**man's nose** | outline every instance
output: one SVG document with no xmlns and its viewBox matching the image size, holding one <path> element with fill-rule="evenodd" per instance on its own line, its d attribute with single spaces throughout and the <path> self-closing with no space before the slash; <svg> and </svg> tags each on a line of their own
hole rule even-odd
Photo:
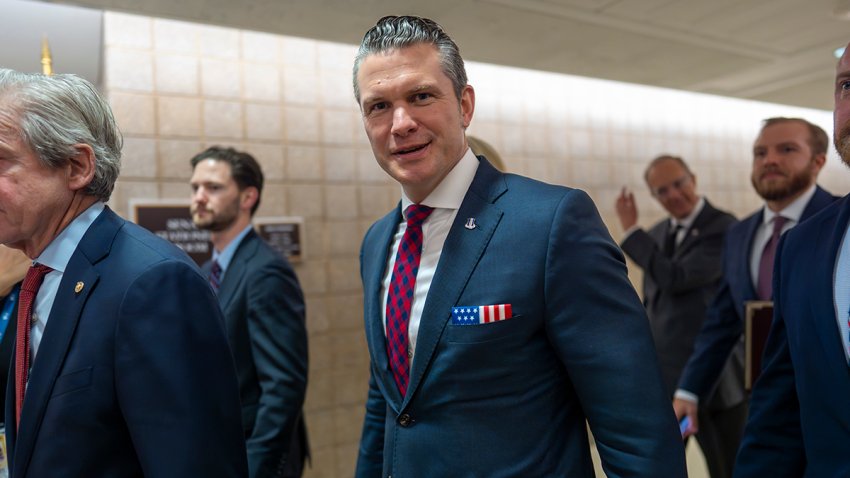
<svg viewBox="0 0 850 478">
<path fill-rule="evenodd" d="M 393 112 L 393 116 L 392 135 L 405 136 L 417 129 L 418 125 L 412 116 L 407 106 L 399 106 Z"/>
</svg>

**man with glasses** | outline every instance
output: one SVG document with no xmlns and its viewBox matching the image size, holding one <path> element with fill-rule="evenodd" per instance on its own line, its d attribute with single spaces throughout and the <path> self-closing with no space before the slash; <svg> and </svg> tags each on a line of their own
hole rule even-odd
<svg viewBox="0 0 850 478">
<path fill-rule="evenodd" d="M 693 350 L 695 340 L 721 276 L 721 261 L 723 238 L 726 231 L 736 220 L 732 215 L 716 208 L 697 192 L 696 177 L 685 162 L 677 156 L 663 155 L 652 160 L 646 170 L 644 177 L 652 195 L 670 215 L 646 231 L 638 226 L 638 212 L 633 194 L 624 188 L 616 203 L 616 211 L 625 234 L 621 246 L 624 251 L 644 272 L 644 299 L 667 393 L 672 398 L 682 371 Z M 731 367 L 723 373 L 719 390 L 711 395 L 706 406 L 700 409 L 701 430 L 697 437 L 713 478 L 730 477 L 741 429 L 746 419 L 742 381 L 735 379 L 741 375 Z"/>
<path fill-rule="evenodd" d="M 755 190 L 765 201 L 765 206 L 730 228 L 726 235 L 723 256 L 723 279 L 707 313 L 694 347 L 694 352 L 685 367 L 674 400 L 677 417 L 688 416 L 691 423 L 685 435 L 696 433 L 703 425 L 698 418 L 699 404 L 706 403 L 715 388 L 728 360 L 738 360 L 743 354 L 743 342 L 745 303 L 752 300 L 771 300 L 773 260 L 779 235 L 803 221 L 833 202 L 837 198 L 816 185 L 817 176 L 825 162 L 829 138 L 823 129 L 803 119 L 778 117 L 766 120 L 754 144 L 751 181 Z"/>
</svg>

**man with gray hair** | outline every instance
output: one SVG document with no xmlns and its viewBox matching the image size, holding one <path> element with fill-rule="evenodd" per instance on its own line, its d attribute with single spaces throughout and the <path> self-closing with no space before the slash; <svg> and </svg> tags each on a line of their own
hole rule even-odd
<svg viewBox="0 0 850 478">
<path fill-rule="evenodd" d="M 476 157 L 469 149 L 464 131 L 471 121 L 475 102 L 456 43 L 432 20 L 415 17 L 385 17 L 366 33 L 354 64 L 354 89 L 373 152 L 380 166 L 401 185 L 401 204 L 367 231 L 361 250 L 361 272 L 364 288 L 364 315 L 371 362 L 371 377 L 356 477 L 594 477 L 586 426 L 589 422 L 608 477 L 685 477 L 683 445 L 662 382 L 643 308 L 629 282 L 622 253 L 610 237 L 591 200 L 584 192 L 499 172 L 482 156 Z"/>
<path fill-rule="evenodd" d="M 19 296 L 14 366 L 7 390 L 6 431 L 12 478 L 55 476 L 185 476 L 223 477 L 246 476 L 247 468 L 236 376 L 215 296 L 195 265 L 177 247 L 126 221 L 106 207 L 120 169 L 121 137 L 109 108 L 90 83 L 73 75 L 43 76 L 0 70 L 0 243 L 22 250 L 33 262 L 23 282 Z"/>
</svg>

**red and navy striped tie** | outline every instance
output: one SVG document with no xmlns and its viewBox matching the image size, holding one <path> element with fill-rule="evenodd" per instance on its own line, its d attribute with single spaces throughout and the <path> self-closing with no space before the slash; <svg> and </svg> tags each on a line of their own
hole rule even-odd
<svg viewBox="0 0 850 478">
<path fill-rule="evenodd" d="M 407 226 L 399 245 L 395 263 L 389 287 L 386 311 L 387 326 L 386 331 L 389 363 L 395 380 L 402 395 L 406 393 L 409 378 L 408 335 L 408 328 L 416 278 L 420 261 L 423 237 L 422 224 L 432 212 L 433 208 L 412 203 L 406 210 Z"/>
</svg>

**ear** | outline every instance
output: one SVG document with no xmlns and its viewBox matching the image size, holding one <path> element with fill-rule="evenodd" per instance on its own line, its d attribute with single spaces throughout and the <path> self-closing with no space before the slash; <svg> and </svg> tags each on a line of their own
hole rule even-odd
<svg viewBox="0 0 850 478">
<path fill-rule="evenodd" d="M 460 107 L 462 118 L 462 125 L 465 130 L 471 122 L 473 116 L 475 104 L 475 95 L 473 87 L 470 85 L 466 85 L 461 93 L 460 102 Z"/>
<path fill-rule="evenodd" d="M 251 210 L 257 202 L 259 197 L 259 192 L 257 188 L 250 185 L 240 192 L 240 208 L 244 210 L 251 211 Z"/>
<path fill-rule="evenodd" d="M 813 155 L 812 161 L 816 168 L 816 173 L 820 171 L 824 165 L 826 160 L 826 155 L 825 153 L 821 153 L 814 156 Z"/>
<path fill-rule="evenodd" d="M 81 190 L 87 187 L 94 180 L 96 157 L 91 145 L 81 143 L 73 146 L 76 151 L 74 155 L 69 158 L 68 166 L 68 188 L 74 191 Z"/>
</svg>

